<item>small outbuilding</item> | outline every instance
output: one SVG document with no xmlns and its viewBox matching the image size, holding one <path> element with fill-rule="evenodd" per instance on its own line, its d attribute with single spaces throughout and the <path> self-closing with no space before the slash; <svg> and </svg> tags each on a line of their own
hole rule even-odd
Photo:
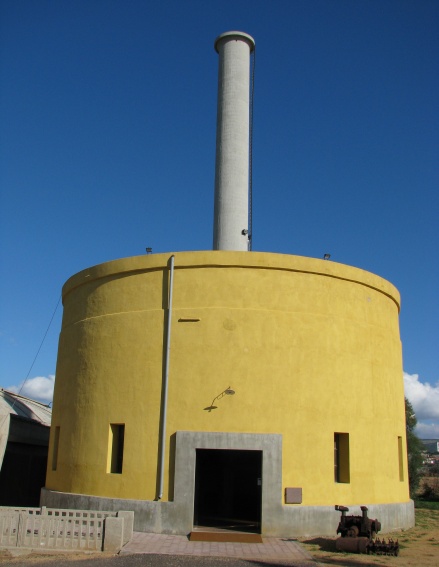
<svg viewBox="0 0 439 567">
<path fill-rule="evenodd" d="M 51 416 L 51 407 L 42 403 L 0 388 L 0 506 L 39 506 L 40 492 L 45 483 Z"/>
</svg>

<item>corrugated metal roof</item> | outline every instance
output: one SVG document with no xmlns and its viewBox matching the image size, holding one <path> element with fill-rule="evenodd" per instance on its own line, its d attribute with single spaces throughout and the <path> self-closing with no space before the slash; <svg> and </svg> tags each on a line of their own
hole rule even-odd
<svg viewBox="0 0 439 567">
<path fill-rule="evenodd" d="M 50 426 L 51 422 L 51 415 L 52 411 L 49 406 L 40 402 L 0 388 L 0 416 L 4 416 L 9 414 L 13 414 L 40 422 L 45 425 Z"/>
</svg>

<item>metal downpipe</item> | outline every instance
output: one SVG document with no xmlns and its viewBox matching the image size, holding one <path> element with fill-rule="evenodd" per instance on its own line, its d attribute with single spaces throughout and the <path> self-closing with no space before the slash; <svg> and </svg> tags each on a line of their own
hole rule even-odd
<svg viewBox="0 0 439 567">
<path fill-rule="evenodd" d="M 160 473 L 157 500 L 161 500 L 163 495 L 164 473 L 165 447 L 166 431 L 167 409 L 168 386 L 170 351 L 171 326 L 172 312 L 173 289 L 174 281 L 174 263 L 175 257 L 171 254 L 169 268 L 170 272 L 169 283 L 169 290 L 168 311 L 166 337 L 166 351 L 164 373 L 163 395 L 162 402 L 161 422 L 160 427 Z"/>
</svg>

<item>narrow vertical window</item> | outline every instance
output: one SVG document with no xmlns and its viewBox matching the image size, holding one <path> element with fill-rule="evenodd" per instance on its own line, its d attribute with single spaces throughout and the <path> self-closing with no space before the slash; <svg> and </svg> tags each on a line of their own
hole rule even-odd
<svg viewBox="0 0 439 567">
<path fill-rule="evenodd" d="M 52 458 L 52 471 L 56 471 L 57 469 L 58 453 L 59 442 L 60 430 L 60 426 L 56 426 L 55 428 L 54 435 L 53 447 Z"/>
<path fill-rule="evenodd" d="M 402 437 L 398 436 L 398 453 L 399 473 L 399 479 L 401 482 L 404 481 L 404 477 L 403 456 L 403 448 Z"/>
<path fill-rule="evenodd" d="M 334 433 L 334 480 L 338 483 L 350 483 L 350 467 L 349 444 L 349 433 Z"/>
<path fill-rule="evenodd" d="M 125 424 L 110 424 L 109 439 L 109 448 L 107 468 L 107 472 L 121 474 L 123 466 L 124 437 L 125 428 Z"/>
</svg>

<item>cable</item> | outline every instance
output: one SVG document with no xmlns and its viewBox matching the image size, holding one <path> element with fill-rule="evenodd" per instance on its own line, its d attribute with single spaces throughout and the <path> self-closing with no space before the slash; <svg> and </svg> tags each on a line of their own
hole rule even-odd
<svg viewBox="0 0 439 567">
<path fill-rule="evenodd" d="M 59 304 L 61 300 L 61 294 L 58 300 L 56 306 L 44 335 L 36 354 L 26 376 L 26 377 L 21 386 L 17 394 L 16 395 L 20 396 L 22 391 L 28 379 L 34 365 L 40 352 L 47 335 L 52 323 L 58 308 Z M 11 411 L 15 406 L 17 400 L 15 398 L 11 406 Z M 0 425 L 0 429 L 3 424 L 8 414 L 5 414 L 4 418 Z"/>
<path fill-rule="evenodd" d="M 253 50 L 253 62 L 251 76 L 250 101 L 250 116 L 249 139 L 249 234 L 248 251 L 252 250 L 253 233 L 252 226 L 252 214 L 253 202 L 252 189 L 253 181 L 252 177 L 253 159 L 253 128 L 254 94 L 254 85 L 256 54 L 256 45 Z"/>
<path fill-rule="evenodd" d="M 18 393 L 19 396 L 24 386 L 27 381 L 38 356 L 52 323 L 61 300 L 61 295 L 60 295 L 54 311 L 51 318 L 42 340 L 35 356 L 31 365 L 24 381 Z"/>
</svg>

